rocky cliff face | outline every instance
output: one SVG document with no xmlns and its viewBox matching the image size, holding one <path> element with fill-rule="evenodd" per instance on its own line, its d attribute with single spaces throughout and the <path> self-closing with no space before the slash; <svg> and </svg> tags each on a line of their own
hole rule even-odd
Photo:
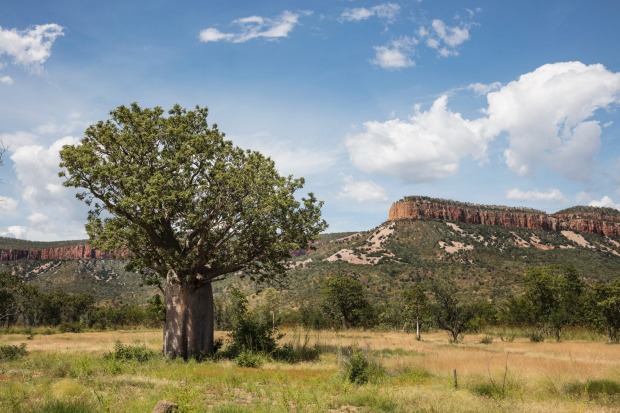
<svg viewBox="0 0 620 413">
<path fill-rule="evenodd" d="M 442 200 L 423 197 L 409 197 L 401 201 L 395 202 L 391 207 L 388 220 L 393 221 L 403 219 L 416 219 L 423 218 L 483 225 L 487 225 L 556 231 L 568 230 L 578 232 L 592 233 L 607 236 L 620 236 L 620 220 L 616 217 L 589 213 L 585 214 L 576 213 L 551 215 L 540 211 L 503 207 L 476 205 L 461 203 L 452 203 Z"/>
<path fill-rule="evenodd" d="M 44 249 L 31 250 L 25 249 L 0 249 L 0 261 L 13 261 L 21 259 L 38 260 L 57 260 L 80 259 L 93 259 L 116 258 L 123 258 L 127 256 L 126 252 L 105 253 L 94 249 L 89 244 L 83 244 Z"/>
</svg>

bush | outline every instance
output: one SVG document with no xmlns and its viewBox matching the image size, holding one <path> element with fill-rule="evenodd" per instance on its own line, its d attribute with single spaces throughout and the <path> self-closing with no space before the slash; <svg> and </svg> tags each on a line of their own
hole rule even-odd
<svg viewBox="0 0 620 413">
<path fill-rule="evenodd" d="M 238 354 L 234 359 L 235 362 L 239 367 L 257 368 L 261 367 L 263 363 L 263 359 L 260 355 L 248 350 L 244 350 Z"/>
<path fill-rule="evenodd" d="M 356 384 L 361 385 L 379 377 L 383 374 L 383 370 L 380 365 L 373 360 L 368 355 L 358 348 L 354 347 L 349 355 L 346 355 L 345 368 L 345 373 L 347 381 Z"/>
<path fill-rule="evenodd" d="M 13 345 L 6 345 L 0 346 L 0 361 L 18 360 L 26 356 L 29 353 L 26 349 L 26 345 L 27 344 L 23 343 L 19 346 Z"/>
<path fill-rule="evenodd" d="M 493 337 L 489 335 L 486 335 L 482 337 L 479 343 L 482 344 L 492 344 L 493 340 Z"/>
<path fill-rule="evenodd" d="M 71 332 L 72 333 L 78 333 L 82 332 L 83 326 L 81 323 L 75 322 L 64 322 L 66 323 L 61 323 L 58 327 L 61 333 Z"/>
<path fill-rule="evenodd" d="M 78 401 L 68 401 L 55 400 L 45 403 L 44 405 L 34 411 L 36 413 L 89 413 L 95 411 L 95 408 L 90 404 L 84 402 Z"/>
<path fill-rule="evenodd" d="M 545 336 L 542 332 L 534 331 L 530 333 L 529 338 L 530 342 L 544 342 L 545 338 Z"/>
<path fill-rule="evenodd" d="M 145 362 L 150 360 L 156 357 L 157 353 L 143 345 L 137 346 L 125 345 L 119 341 L 116 341 L 114 351 L 109 353 L 104 356 L 108 359 L 128 361 L 129 360 L 134 360 L 140 362 Z"/>
</svg>

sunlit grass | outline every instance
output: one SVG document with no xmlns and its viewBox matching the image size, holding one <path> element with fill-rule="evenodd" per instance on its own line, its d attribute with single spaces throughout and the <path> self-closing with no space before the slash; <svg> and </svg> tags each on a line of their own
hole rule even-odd
<svg viewBox="0 0 620 413">
<path fill-rule="evenodd" d="M 141 362 L 134 360 L 123 361 L 104 356 L 114 350 L 115 342 L 120 341 L 129 346 L 143 346 L 159 352 L 161 345 L 161 331 L 134 330 L 72 334 L 36 335 L 30 340 L 24 333 L 0 335 L 0 345 L 26 343 L 29 354 L 23 359 L 0 362 L 0 412 L 72 411 L 149 412 L 158 400 L 167 399 L 179 404 L 181 412 L 475 412 L 528 411 L 611 412 L 620 410 L 620 346 L 582 339 L 559 342 L 530 343 L 526 336 L 517 336 L 511 341 L 494 340 L 488 344 L 480 344 L 481 338 L 490 333 L 466 336 L 462 344 L 450 345 L 444 333 L 426 334 L 417 342 L 413 335 L 395 332 L 331 331 L 287 331 L 282 342 L 304 343 L 321 351 L 320 360 L 292 364 L 267 360 L 261 368 L 243 368 L 228 360 L 198 362 L 163 359 L 159 357 Z M 365 385 L 350 384 L 343 373 L 343 365 L 353 346 L 365 352 L 382 367 L 383 373 Z"/>
</svg>

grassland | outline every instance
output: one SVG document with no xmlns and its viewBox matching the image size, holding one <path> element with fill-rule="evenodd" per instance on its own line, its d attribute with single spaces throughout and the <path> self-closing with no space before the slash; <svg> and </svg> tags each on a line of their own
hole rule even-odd
<svg viewBox="0 0 620 413">
<path fill-rule="evenodd" d="M 26 334 L 0 334 L 0 345 L 18 345 L 26 343 L 29 354 L 21 360 L 0 362 L 0 412 L 83 411 L 108 412 L 150 412 L 158 400 L 167 399 L 179 404 L 181 412 L 548 412 L 620 412 L 620 346 L 606 344 L 603 340 L 572 340 L 561 342 L 532 343 L 521 336 L 507 342 L 492 334 L 466 336 L 462 344 L 450 346 L 444 333 L 427 333 L 419 343 L 411 334 L 392 332 L 331 331 L 309 332 L 288 331 L 283 339 L 299 343 L 306 341 L 322 351 L 320 361 L 294 364 L 268 361 L 259 369 L 242 368 L 227 360 L 198 362 L 169 361 L 157 358 L 142 363 L 105 358 L 118 340 L 128 345 L 143 345 L 157 351 L 161 345 L 161 330 L 138 330 L 54 335 L 35 334 L 30 340 Z M 359 347 L 384 371 L 365 385 L 353 385 L 346 380 L 342 368 L 349 346 Z M 456 387 L 454 377 L 455 368 L 457 373 Z"/>
</svg>

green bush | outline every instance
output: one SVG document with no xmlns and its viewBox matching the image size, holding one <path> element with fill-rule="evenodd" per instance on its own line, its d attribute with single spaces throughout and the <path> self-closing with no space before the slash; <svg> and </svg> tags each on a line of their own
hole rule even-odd
<svg viewBox="0 0 620 413">
<path fill-rule="evenodd" d="M 545 338 L 545 337 L 544 333 L 536 331 L 532 331 L 529 336 L 529 337 L 530 342 L 544 342 Z"/>
<path fill-rule="evenodd" d="M 83 326 L 81 323 L 75 322 L 64 322 L 66 323 L 61 323 L 58 327 L 61 333 L 71 332 L 72 333 L 78 333 L 82 332 Z"/>
<path fill-rule="evenodd" d="M 479 343 L 482 344 L 492 344 L 493 340 L 493 337 L 489 335 L 486 335 L 482 337 Z"/>
<path fill-rule="evenodd" d="M 26 356 L 29 353 L 26 349 L 26 345 L 27 344 L 23 343 L 19 346 L 13 345 L 6 345 L 0 346 L 0 361 L 18 360 Z"/>
<path fill-rule="evenodd" d="M 114 351 L 109 353 L 104 356 L 108 359 L 128 361 L 133 360 L 140 362 L 145 362 L 157 357 L 157 353 L 143 345 L 136 346 L 126 345 L 119 341 L 116 341 Z"/>
<path fill-rule="evenodd" d="M 235 362 L 239 367 L 257 368 L 261 367 L 263 363 L 263 359 L 260 355 L 248 350 L 242 350 L 234 359 Z"/>
<path fill-rule="evenodd" d="M 374 361 L 371 357 L 357 347 L 350 348 L 350 354 L 345 354 L 345 360 L 344 364 L 345 368 L 345 375 L 348 382 L 360 385 L 364 384 L 381 376 L 384 372 L 380 365 Z"/>
</svg>

